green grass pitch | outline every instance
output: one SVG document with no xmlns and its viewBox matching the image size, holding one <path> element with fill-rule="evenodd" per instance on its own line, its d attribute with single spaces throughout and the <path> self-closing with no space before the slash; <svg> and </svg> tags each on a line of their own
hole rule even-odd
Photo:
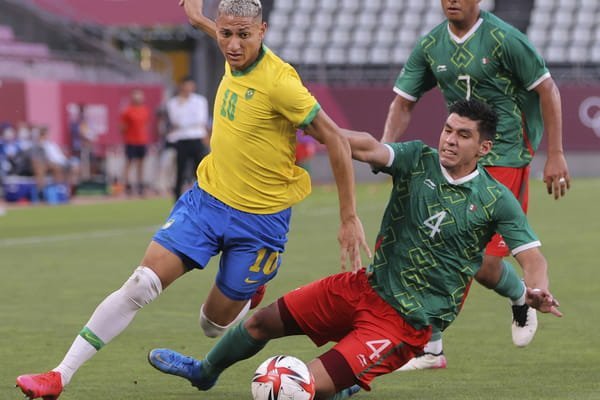
<svg viewBox="0 0 600 400">
<path fill-rule="evenodd" d="M 549 261 L 552 291 L 561 303 L 562 319 L 540 314 L 537 336 L 529 347 L 520 349 L 512 345 L 509 326 L 511 317 L 507 301 L 475 284 L 460 318 L 446 331 L 444 342 L 449 364 L 447 370 L 394 373 L 374 381 L 372 393 L 360 393 L 356 399 L 572 399 L 600 399 L 600 316 L 598 296 L 600 289 L 598 243 L 600 236 L 600 218 L 597 210 L 600 197 L 600 180 L 576 180 L 566 198 L 556 202 L 547 195 L 541 182 L 532 182 L 529 220 L 543 242 L 542 250 Z M 90 205 L 12 209 L 0 221 L 0 399 L 17 399 L 23 397 L 13 385 L 18 374 L 44 371 L 56 365 L 96 306 L 106 295 L 120 286 L 138 264 L 155 228 L 163 222 L 170 206 L 169 200 L 153 199 Z M 271 342 L 258 356 L 236 365 L 222 375 L 217 386 L 207 393 L 199 393 L 182 379 L 163 375 L 146 363 L 146 352 L 155 347 L 169 347 L 196 356 L 204 355 L 215 340 L 203 337 L 197 322 L 199 307 L 213 280 L 217 264 L 214 259 L 205 271 L 194 271 L 178 281 L 153 303 L 140 312 L 130 327 L 82 368 L 62 395 L 60 400 L 93 399 L 250 399 L 250 377 L 257 365 L 273 354 L 290 354 L 308 360 L 322 352 L 304 337 L 286 338 Z M 313 194 L 295 208 L 288 246 L 279 275 L 269 286 L 264 305 L 285 292 L 317 278 L 339 271 L 339 254 L 336 237 L 338 222 L 337 197 L 333 186 L 315 187 Z M 371 247 L 388 196 L 389 184 L 365 184 L 357 187 L 359 210 Z"/>
</svg>

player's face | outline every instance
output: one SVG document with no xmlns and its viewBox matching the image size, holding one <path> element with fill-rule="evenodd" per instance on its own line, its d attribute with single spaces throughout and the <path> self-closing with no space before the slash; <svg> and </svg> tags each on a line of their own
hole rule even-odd
<svg viewBox="0 0 600 400">
<path fill-rule="evenodd" d="M 441 0 L 442 9 L 449 22 L 460 26 L 469 25 L 468 27 L 474 23 L 479 15 L 480 12 L 479 5 L 480 0 Z"/>
<path fill-rule="evenodd" d="M 441 164 L 455 180 L 473 172 L 480 157 L 488 153 L 491 149 L 491 141 L 487 140 L 480 140 L 480 135 L 477 122 L 454 113 L 449 115 L 440 137 L 439 148 L 439 156 Z"/>
<path fill-rule="evenodd" d="M 134 90 L 131 95 L 132 101 L 135 104 L 142 104 L 144 101 L 144 93 L 140 90 Z"/>
<path fill-rule="evenodd" d="M 238 71 L 243 70 L 252 64 L 258 57 L 262 43 L 266 30 L 266 24 L 258 18 L 246 17 L 236 17 L 228 15 L 219 15 L 216 20 L 218 46 L 232 69 Z"/>
<path fill-rule="evenodd" d="M 185 97 L 186 97 L 195 92 L 196 88 L 195 82 L 191 80 L 187 80 L 183 82 L 182 82 L 180 86 L 180 94 Z"/>
</svg>

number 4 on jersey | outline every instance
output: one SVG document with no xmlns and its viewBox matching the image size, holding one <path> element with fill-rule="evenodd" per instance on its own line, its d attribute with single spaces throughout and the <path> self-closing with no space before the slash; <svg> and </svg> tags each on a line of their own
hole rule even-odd
<svg viewBox="0 0 600 400">
<path fill-rule="evenodd" d="M 446 211 L 442 211 L 432 216 L 424 221 L 424 225 L 432 230 L 430 234 L 429 233 L 430 238 L 433 238 L 436 234 L 440 232 L 440 226 L 443 220 L 446 216 L 447 215 Z"/>
</svg>

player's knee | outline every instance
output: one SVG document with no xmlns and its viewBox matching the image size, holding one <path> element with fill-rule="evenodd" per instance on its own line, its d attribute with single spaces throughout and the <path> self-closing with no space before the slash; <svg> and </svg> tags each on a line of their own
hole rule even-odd
<svg viewBox="0 0 600 400">
<path fill-rule="evenodd" d="M 159 277 L 149 267 L 139 266 L 121 288 L 126 294 L 130 301 L 132 302 L 140 308 L 152 302 L 162 291 L 162 285 Z"/>
<path fill-rule="evenodd" d="M 214 338 L 221 336 L 228 328 L 232 326 L 241 321 L 248 312 L 250 305 L 250 300 L 244 306 L 237 316 L 230 322 L 225 325 L 221 325 L 209 319 L 204 312 L 204 305 L 201 306 L 200 311 L 200 315 L 199 322 L 202 329 L 204 333 L 207 337 Z"/>
<path fill-rule="evenodd" d="M 475 276 L 476 281 L 483 286 L 489 289 L 494 289 L 495 285 L 496 286 L 497 281 L 498 280 L 494 281 L 493 277 L 488 274 L 484 273 L 477 273 Z"/>
<path fill-rule="evenodd" d="M 214 322 L 207 317 L 204 312 L 204 305 L 202 305 L 200 310 L 200 314 L 199 323 L 204 333 L 207 337 L 214 338 L 221 336 L 225 332 L 229 325 L 220 325 Z"/>
<path fill-rule="evenodd" d="M 263 308 L 253 314 L 248 320 L 244 322 L 244 326 L 250 335 L 257 340 L 266 340 L 270 339 L 272 335 L 272 331 L 271 327 L 272 323 L 269 319 L 268 313 Z"/>
</svg>

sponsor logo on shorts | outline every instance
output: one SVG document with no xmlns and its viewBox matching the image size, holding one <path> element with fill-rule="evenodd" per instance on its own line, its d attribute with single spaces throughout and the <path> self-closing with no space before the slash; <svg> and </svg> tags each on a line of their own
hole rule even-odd
<svg viewBox="0 0 600 400">
<path fill-rule="evenodd" d="M 164 229 L 162 230 L 167 229 L 172 226 L 175 221 L 175 219 L 170 219 L 160 228 L 162 229 Z"/>
<path fill-rule="evenodd" d="M 245 283 L 250 284 L 258 283 L 260 281 L 258 280 L 253 280 L 248 277 L 246 277 L 244 281 Z"/>
</svg>

